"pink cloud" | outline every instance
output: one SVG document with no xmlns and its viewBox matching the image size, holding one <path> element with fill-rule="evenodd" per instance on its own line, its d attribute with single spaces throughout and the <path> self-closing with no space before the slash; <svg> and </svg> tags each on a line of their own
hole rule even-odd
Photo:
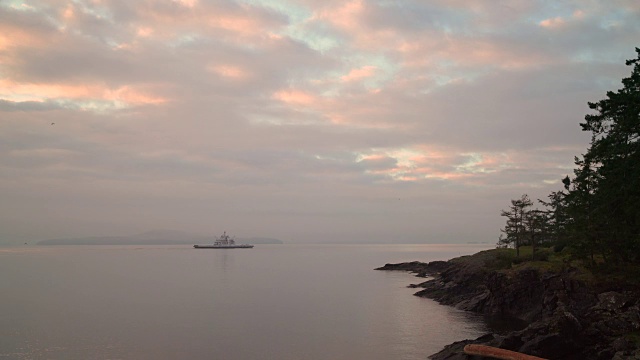
<svg viewBox="0 0 640 360">
<path fill-rule="evenodd" d="M 159 104 L 167 102 L 169 99 L 139 90 L 132 86 L 122 86 L 113 90 L 108 88 L 103 90 L 102 99 L 116 101 L 121 101 L 125 103 L 133 105 L 154 104 Z"/>
<path fill-rule="evenodd" d="M 560 17 L 554 17 L 556 18 L 551 18 L 543 20 L 539 22 L 539 25 L 546 28 L 558 28 L 563 26 L 566 24 L 566 20 L 564 18 Z"/>
<path fill-rule="evenodd" d="M 17 28 L 10 25 L 3 25 L 0 21 L 0 50 L 7 50 L 11 48 L 22 47 L 30 47 L 44 45 L 47 41 L 47 39 L 42 37 L 35 33 L 30 32 L 24 29 Z M 7 55 L 0 54 L 0 59 L 4 58 Z"/>
<path fill-rule="evenodd" d="M 74 5 L 70 3 L 71 4 L 67 4 L 66 9 L 65 7 L 62 11 L 62 16 L 65 20 L 69 20 L 75 17 L 75 13 L 76 14 Z"/>
<path fill-rule="evenodd" d="M 161 6 L 152 2 L 138 2 L 132 3 L 132 9 L 138 13 L 139 17 L 129 25 L 130 39 L 121 39 L 121 47 L 130 48 L 139 45 L 135 40 L 147 38 L 173 42 L 179 41 L 186 36 L 209 38 L 215 38 L 222 41 L 233 42 L 259 42 L 273 38 L 284 24 L 277 18 L 260 6 L 241 5 L 235 6 L 227 6 L 216 3 L 200 2 L 196 0 L 173 0 L 177 7 Z"/>
<path fill-rule="evenodd" d="M 508 69 L 518 69 L 536 67 L 553 61 L 542 53 L 536 53 L 521 51 L 517 47 L 492 41 L 488 39 L 461 37 L 448 37 L 430 41 L 424 41 L 418 38 L 414 39 L 408 39 L 401 43 L 397 50 L 402 59 L 402 64 L 409 69 L 427 69 L 431 76 L 454 74 L 450 68 L 462 66 L 467 68 L 482 67 L 488 67 Z"/>
<path fill-rule="evenodd" d="M 340 6 L 329 6 L 317 10 L 311 18 L 309 22 L 318 22 L 329 25 L 341 32 L 348 38 L 352 46 L 357 48 L 379 52 L 384 51 L 385 44 L 389 44 L 388 47 L 403 41 L 402 36 L 399 31 L 394 30 L 387 27 L 373 28 L 367 25 L 370 23 L 368 18 L 372 11 L 371 7 L 376 6 L 371 3 L 360 0 L 353 0 L 342 3 Z"/>
<path fill-rule="evenodd" d="M 136 31 L 136 35 L 140 37 L 147 37 L 151 36 L 154 32 L 154 29 L 150 27 L 146 26 L 139 26 Z"/>
<path fill-rule="evenodd" d="M 377 67 L 373 66 L 363 66 L 363 67 L 351 70 L 348 74 L 341 77 L 341 81 L 346 82 L 356 81 L 373 76 L 377 70 Z"/>
<path fill-rule="evenodd" d="M 307 92 L 302 91 L 298 90 L 281 90 L 274 93 L 271 97 L 282 102 L 293 105 L 299 105 L 308 106 L 313 105 L 317 103 L 317 97 Z"/>
<path fill-rule="evenodd" d="M 365 155 L 361 155 L 359 161 L 381 161 L 379 160 L 389 159 L 389 156 L 381 154 L 369 154 Z"/>
<path fill-rule="evenodd" d="M 40 101 L 65 97 L 66 98 L 90 98 L 91 94 L 95 94 L 96 90 L 87 86 L 56 84 L 34 83 L 23 83 L 17 82 L 7 79 L 0 79 L 0 96 L 11 100 L 28 101 Z"/>
<path fill-rule="evenodd" d="M 206 24 L 214 28 L 218 28 L 233 32 L 243 37 L 254 37 L 263 34 L 263 27 L 259 20 L 254 18 L 240 15 L 227 14 L 222 16 L 214 15 L 209 17 Z"/>
<path fill-rule="evenodd" d="M 479 184 L 480 180 L 486 178 L 487 174 L 498 173 L 503 170 L 516 168 L 516 163 L 531 163 L 534 159 L 525 159 L 521 158 L 516 162 L 509 154 L 499 153 L 462 153 L 455 149 L 448 149 L 422 144 L 404 148 L 388 149 L 371 149 L 369 153 L 360 155 L 358 161 L 365 165 L 372 165 L 365 171 L 370 174 L 383 175 L 394 181 L 405 181 L 444 180 L 462 182 L 468 184 Z M 381 164 L 384 159 L 386 164 L 394 164 L 392 166 L 381 168 L 374 165 Z M 393 163 L 388 161 L 394 159 Z"/>
<path fill-rule="evenodd" d="M 190 8 L 194 8 L 198 3 L 198 0 L 173 0 L 174 2 L 186 7 Z"/>
<path fill-rule="evenodd" d="M 556 29 L 564 27 L 568 25 L 570 21 L 583 20 L 586 16 L 586 11 L 579 9 L 573 12 L 571 16 L 567 18 L 559 17 L 555 17 L 543 20 L 539 22 L 539 26 L 550 29 Z"/>
<path fill-rule="evenodd" d="M 313 16 L 312 20 L 319 20 L 327 22 L 334 25 L 336 27 L 349 32 L 353 31 L 359 28 L 361 21 L 358 20 L 362 15 L 364 8 L 364 4 L 362 0 L 355 0 L 342 3 L 342 6 L 336 7 L 328 7 L 319 11 Z"/>
<path fill-rule="evenodd" d="M 104 101 L 118 101 L 128 105 L 159 104 L 168 101 L 166 98 L 156 95 L 149 91 L 142 90 L 133 86 L 122 86 L 114 88 L 110 88 L 103 85 L 86 85 L 64 84 L 42 83 L 21 83 L 6 79 L 0 79 L 0 98 L 8 99 L 12 101 L 40 101 L 69 99 L 73 100 Z"/>
<path fill-rule="evenodd" d="M 252 74 L 244 68 L 235 65 L 227 64 L 213 64 L 208 67 L 208 70 L 220 76 L 233 79 L 242 80 L 249 78 Z"/>
<path fill-rule="evenodd" d="M 508 69 L 519 69 L 539 66 L 552 61 L 547 55 L 528 51 L 522 51 L 520 47 L 507 42 L 501 43 L 481 35 L 477 36 L 458 35 L 454 33 L 445 35 L 439 30 L 427 27 L 410 31 L 402 31 L 385 26 L 372 27 L 373 22 L 367 18 L 383 10 L 370 8 L 376 5 L 358 0 L 353 0 L 332 8 L 324 8 L 317 11 L 311 21 L 316 21 L 331 25 L 336 29 L 344 33 L 351 46 L 378 54 L 384 53 L 392 57 L 397 56 L 405 67 L 414 68 L 423 68 L 428 67 L 432 70 L 450 72 L 450 69 L 438 69 L 443 63 L 448 67 L 460 66 L 501 68 Z M 473 21 L 478 23 L 478 26 L 491 27 L 504 21 L 519 21 L 523 15 L 532 10 L 533 5 L 524 3 L 496 7 L 494 3 L 486 4 L 465 0 L 446 2 L 447 6 L 465 8 L 474 14 Z M 578 19 L 585 16 L 584 11 L 576 10 L 571 19 Z M 558 24 L 565 19 L 549 19 L 545 24 Z M 346 75 L 342 80 L 347 80 L 350 75 Z M 501 16 L 509 20 L 501 20 Z"/>
</svg>

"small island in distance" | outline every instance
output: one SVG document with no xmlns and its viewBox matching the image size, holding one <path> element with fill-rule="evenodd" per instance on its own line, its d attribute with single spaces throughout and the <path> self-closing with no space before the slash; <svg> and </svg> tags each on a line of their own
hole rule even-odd
<svg viewBox="0 0 640 360">
<path fill-rule="evenodd" d="M 153 230 L 142 233 L 129 236 L 96 236 L 77 238 L 63 238 L 42 240 L 37 242 L 38 245 L 180 245 L 185 244 L 192 245 L 196 243 L 206 243 L 215 241 L 214 236 L 207 236 L 174 230 Z M 237 240 L 244 243 L 255 244 L 283 244 L 282 240 L 264 237 L 253 237 L 251 238 L 238 238 Z"/>
</svg>

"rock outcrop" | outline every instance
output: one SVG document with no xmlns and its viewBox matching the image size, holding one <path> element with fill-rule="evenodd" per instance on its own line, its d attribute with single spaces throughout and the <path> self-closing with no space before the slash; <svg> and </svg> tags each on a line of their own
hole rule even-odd
<svg viewBox="0 0 640 360">
<path fill-rule="evenodd" d="M 640 359 L 640 297 L 637 289 L 614 286 L 584 280 L 585 274 L 578 269 L 566 266 L 559 270 L 541 270 L 545 267 L 525 266 L 503 270 L 492 269 L 492 250 L 471 256 L 453 259 L 447 262 L 388 264 L 376 270 L 399 270 L 413 272 L 422 277 L 430 276 L 429 280 L 411 287 L 421 288 L 415 295 L 433 299 L 443 304 L 483 314 L 489 318 L 496 317 L 513 319 L 512 324 L 520 323 L 524 325 L 509 331 L 489 334 L 474 340 L 467 340 L 452 344 L 429 358 L 437 360 L 473 358 L 462 353 L 462 348 L 469 343 L 489 345 L 550 359 Z"/>
</svg>

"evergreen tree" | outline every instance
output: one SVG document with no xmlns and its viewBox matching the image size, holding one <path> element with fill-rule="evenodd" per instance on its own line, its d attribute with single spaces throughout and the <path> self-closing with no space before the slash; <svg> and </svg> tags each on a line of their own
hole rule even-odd
<svg viewBox="0 0 640 360">
<path fill-rule="evenodd" d="M 589 107 L 597 113 L 585 116 L 585 122 L 580 124 L 583 130 L 592 132 L 592 139 L 576 178 L 577 188 L 592 186 L 590 200 L 591 207 L 587 224 L 595 234 L 596 240 L 588 246 L 599 246 L 599 236 L 606 236 L 606 249 L 602 255 L 609 255 L 614 261 L 638 262 L 640 247 L 640 48 L 636 48 L 637 59 L 626 61 L 627 66 L 634 65 L 631 76 L 622 80 L 624 87 L 616 92 L 607 92 L 607 98 L 594 103 L 589 103 Z"/>
<path fill-rule="evenodd" d="M 534 258 L 538 247 L 547 242 L 549 223 L 549 219 L 547 216 L 546 212 L 538 209 L 534 209 L 526 212 L 525 215 L 525 230 L 528 238 L 528 242 L 532 249 L 532 258 Z"/>
<path fill-rule="evenodd" d="M 543 211 L 545 219 L 545 239 L 548 245 L 554 245 L 559 249 L 563 248 L 568 242 L 568 235 L 567 228 L 570 220 L 567 208 L 567 193 L 563 191 L 557 191 L 551 193 L 548 197 L 549 201 L 537 200 L 547 209 Z M 565 184 L 565 190 L 569 190 L 570 180 L 568 176 L 562 180 Z"/>
<path fill-rule="evenodd" d="M 602 247 L 600 239 L 602 234 L 600 232 L 602 227 L 597 223 L 604 220 L 598 213 L 596 202 L 598 183 L 599 178 L 592 161 L 586 157 L 582 159 L 575 157 L 575 163 L 578 167 L 573 171 L 576 176 L 572 182 L 566 197 L 568 218 L 566 232 L 568 242 L 575 255 L 580 258 L 590 258 L 593 263 L 597 252 L 606 258 L 607 254 Z"/>
<path fill-rule="evenodd" d="M 585 122 L 580 124 L 583 131 L 591 131 L 591 142 L 585 154 L 575 159 L 574 179 L 567 177 L 562 180 L 565 190 L 551 193 L 548 202 L 538 200 L 546 207 L 546 211 L 528 210 L 532 203 L 526 195 L 517 200 L 512 200 L 508 210 L 502 210 L 501 215 L 507 218 L 507 225 L 502 229 L 499 244 L 508 246 L 512 245 L 517 249 L 528 240 L 534 248 L 546 241 L 570 248 L 575 256 L 595 262 L 600 256 L 606 262 L 640 264 L 640 48 L 636 48 L 637 58 L 626 62 L 626 66 L 633 66 L 631 76 L 622 80 L 623 88 L 616 92 L 608 91 L 605 99 L 589 104 L 594 113 L 585 116 Z"/>
<path fill-rule="evenodd" d="M 503 244 L 506 246 L 514 246 L 516 250 L 516 254 L 519 258 L 520 252 L 520 248 L 526 240 L 527 235 L 526 218 L 529 207 L 533 205 L 527 194 L 523 194 L 520 199 L 515 200 L 511 200 L 511 205 L 508 210 L 501 210 L 501 216 L 507 217 L 506 225 L 501 231 L 502 233 L 499 239 L 499 244 Z"/>
</svg>

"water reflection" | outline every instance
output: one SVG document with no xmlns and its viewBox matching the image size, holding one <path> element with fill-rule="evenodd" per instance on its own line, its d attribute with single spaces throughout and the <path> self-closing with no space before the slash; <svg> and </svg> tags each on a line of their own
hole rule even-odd
<svg viewBox="0 0 640 360">
<path fill-rule="evenodd" d="M 477 337 L 483 333 L 482 322 L 469 314 L 411 295 L 416 291 L 406 287 L 417 279 L 408 273 L 373 271 L 386 262 L 428 261 L 465 250 L 461 247 L 414 246 L 262 245 L 250 250 L 197 250 L 187 246 L 43 247 L 32 251 L 2 252 L 0 264 L 0 306 L 5 310 L 0 327 L 0 357 L 39 359 L 47 358 L 72 359 L 101 358 L 135 359 L 168 358 L 213 358 L 246 359 L 269 358 L 282 360 L 367 359 L 423 359 L 453 341 Z"/>
</svg>

